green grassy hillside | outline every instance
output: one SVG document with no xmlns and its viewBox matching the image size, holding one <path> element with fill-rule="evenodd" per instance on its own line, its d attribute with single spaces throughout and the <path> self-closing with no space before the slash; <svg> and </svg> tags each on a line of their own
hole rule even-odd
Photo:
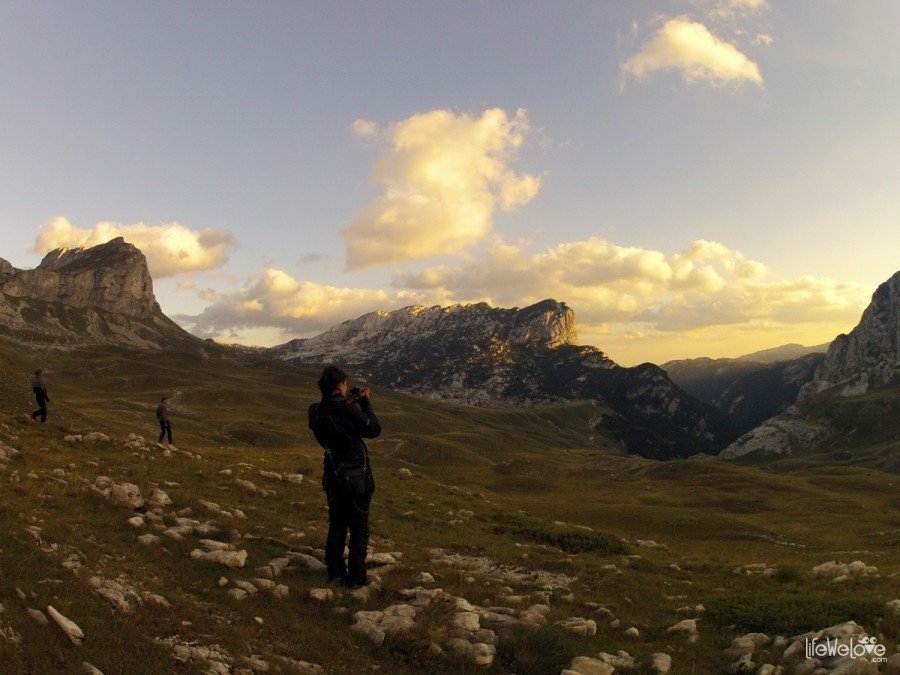
<svg viewBox="0 0 900 675">
<path fill-rule="evenodd" d="M 854 619 L 893 648 L 899 625 L 883 606 L 898 595 L 900 503 L 891 467 L 800 456 L 762 467 L 699 459 L 661 463 L 625 456 L 615 442 L 590 429 L 598 409 L 581 404 L 529 410 L 466 408 L 375 389 L 373 403 L 386 431 L 370 447 L 378 485 L 372 513 L 373 551 L 402 553 L 401 565 L 384 576 L 384 589 L 364 603 L 348 596 L 320 603 L 309 598 L 309 589 L 324 586 L 323 572 L 301 570 L 273 579 L 290 590 L 284 599 L 263 591 L 239 601 L 227 595 L 236 582 L 261 576 L 256 569 L 287 553 L 321 549 L 328 523 L 321 488 L 321 452 L 306 429 L 306 407 L 316 398 L 315 373 L 208 345 L 187 353 L 143 353 L 112 349 L 36 352 L 3 342 L 0 346 L 0 442 L 21 452 L 20 458 L 0 464 L 0 656 L 3 672 L 78 672 L 83 660 L 108 673 L 206 672 L 201 647 L 212 648 L 237 672 L 262 658 L 273 672 L 311 672 L 299 662 L 319 664 L 329 673 L 483 672 L 448 653 L 437 657 L 427 647 L 447 637 L 440 607 L 435 604 L 418 616 L 415 631 L 377 645 L 350 630 L 352 612 L 397 604 L 423 571 L 433 574 L 436 586 L 482 607 L 514 606 L 513 597 L 549 590 L 551 607 L 545 628 L 502 633 L 491 672 L 558 673 L 574 656 L 626 650 L 642 664 L 632 672 L 648 672 L 652 653 L 671 653 L 676 673 L 726 673 L 733 659 L 723 654 L 733 637 L 753 629 L 786 636 Z M 139 486 L 145 496 L 157 485 L 174 500 L 162 516 L 166 528 L 176 525 L 176 512 L 215 527 L 212 537 L 248 551 L 246 568 L 234 570 L 190 559 L 200 539 L 195 533 L 145 546 L 136 537 L 155 532 L 148 523 L 136 530 L 125 522 L 135 514 L 95 498 L 85 489 L 100 475 Z M 828 560 L 859 560 L 878 567 L 879 576 L 839 584 L 809 578 L 809 569 Z M 134 598 L 127 613 L 92 591 L 91 577 L 119 581 L 136 592 L 164 596 L 169 607 Z M 49 371 L 52 416 L 44 427 L 26 420 L 34 405 L 26 374 L 40 366 Z M 155 446 L 154 408 L 162 394 L 170 394 L 177 451 L 165 453 Z M 50 605 L 78 624 L 86 636 L 80 648 L 72 645 L 55 625 L 41 626 L 26 613 Z M 699 604 L 699 641 L 693 645 L 665 630 L 685 617 L 676 608 Z M 574 615 L 596 620 L 596 636 L 574 636 L 555 624 Z M 770 576 L 733 574 L 734 567 L 761 562 L 777 570 Z M 65 435 L 104 432 L 110 441 L 70 443 Z M 301 485 L 268 478 L 259 471 L 305 474 Z M 129 432 L 147 438 L 147 452 L 123 445 Z M 269 494 L 250 490 L 236 479 L 250 481 Z M 635 641 L 622 632 L 633 625 L 640 633 Z M 208 510 L 213 501 L 230 515 Z"/>
</svg>

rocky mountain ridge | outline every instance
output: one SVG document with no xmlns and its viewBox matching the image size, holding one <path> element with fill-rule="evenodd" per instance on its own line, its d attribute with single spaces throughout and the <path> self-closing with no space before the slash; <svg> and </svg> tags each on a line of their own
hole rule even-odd
<svg viewBox="0 0 900 675">
<path fill-rule="evenodd" d="M 612 431 L 635 454 L 660 458 L 716 452 L 735 436 L 726 416 L 686 394 L 670 380 L 664 371 L 651 363 L 624 369 L 595 347 L 578 345 L 574 313 L 565 303 L 548 299 L 525 308 L 499 309 L 483 303 L 445 307 L 409 307 L 391 312 L 374 312 L 343 323 L 314 338 L 294 340 L 266 351 L 267 355 L 311 367 L 338 362 L 355 376 L 393 389 L 421 396 L 474 405 L 529 406 L 559 404 L 574 400 L 592 400 L 599 409 L 591 425 Z"/>
<path fill-rule="evenodd" d="M 744 433 L 782 412 L 795 402 L 802 387 L 811 381 L 818 367 L 824 360 L 824 354 L 815 352 L 790 360 L 780 360 L 773 362 L 751 361 L 742 357 L 735 359 L 721 359 L 699 358 L 668 362 L 661 366 L 676 384 L 697 398 L 716 407 L 730 417 L 739 433 Z"/>
<path fill-rule="evenodd" d="M 57 249 L 47 254 L 36 269 L 20 270 L 0 258 L 0 332 L 17 340 L 36 345 L 67 347 L 100 344 L 155 348 L 198 341 L 165 316 L 155 299 L 152 281 L 145 257 L 141 251 L 120 237 L 91 248 Z"/>
<path fill-rule="evenodd" d="M 840 409 L 849 407 L 859 397 L 876 390 L 897 390 L 900 386 L 900 275 L 900 270 L 877 288 L 859 323 L 850 333 L 837 336 L 810 381 L 801 388 L 796 402 L 780 414 L 745 434 L 720 453 L 720 459 L 732 459 L 747 455 L 779 455 L 816 447 L 840 434 L 852 435 L 862 431 L 862 426 L 878 424 L 878 414 L 871 418 L 856 413 L 856 422 L 838 429 L 832 420 L 840 416 Z M 896 394 L 879 404 L 878 411 L 888 410 L 897 399 Z M 821 416 L 822 403 L 828 398 L 829 416 Z M 841 399 L 847 402 L 841 406 Z"/>
</svg>

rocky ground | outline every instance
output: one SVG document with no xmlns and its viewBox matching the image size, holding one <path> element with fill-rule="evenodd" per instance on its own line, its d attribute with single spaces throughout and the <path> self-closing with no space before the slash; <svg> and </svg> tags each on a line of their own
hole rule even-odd
<svg viewBox="0 0 900 675">
<path fill-rule="evenodd" d="M 804 634 L 741 633 L 723 650 L 721 629 L 698 598 L 720 596 L 727 589 L 706 589 L 708 579 L 659 541 L 639 537 L 621 542 L 624 553 L 567 551 L 530 538 L 510 537 L 490 524 L 495 505 L 471 490 L 440 484 L 405 466 L 380 477 L 388 496 L 376 502 L 369 585 L 354 591 L 325 585 L 322 543 L 326 525 L 319 488 L 294 467 L 297 454 L 236 452 L 226 447 L 181 447 L 158 444 L 132 432 L 122 437 L 96 429 L 66 434 L 15 417 L 0 425 L 1 510 L 0 655 L 13 672 L 47 672 L 47 668 L 87 672 L 315 673 L 377 671 L 456 672 L 490 669 L 500 672 L 635 673 L 722 672 L 846 674 L 900 672 L 900 656 L 893 653 L 900 601 L 884 596 L 882 616 L 865 627 L 848 616 L 842 624 L 816 626 L 816 635 L 846 640 L 873 636 L 889 650 L 886 663 L 807 658 L 802 653 Z M 803 582 L 814 585 L 877 584 L 886 589 L 897 574 L 857 560 L 823 562 L 803 572 Z M 725 571 L 734 581 L 763 585 L 780 574 L 776 565 L 750 563 Z M 591 527 L 555 522 L 551 526 L 573 536 L 559 541 L 599 541 Z M 487 531 L 506 540 L 506 558 L 474 544 Z M 524 532 L 518 520 L 506 532 Z M 581 559 L 594 556 L 596 565 L 581 564 Z M 653 613 L 636 608 L 656 604 Z"/>
</svg>

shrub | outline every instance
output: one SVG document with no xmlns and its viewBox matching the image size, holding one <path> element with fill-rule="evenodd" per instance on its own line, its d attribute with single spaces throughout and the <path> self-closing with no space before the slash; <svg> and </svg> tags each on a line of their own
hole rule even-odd
<svg viewBox="0 0 900 675">
<path fill-rule="evenodd" d="M 523 518 L 511 516 L 499 516 L 492 530 L 498 534 L 508 534 L 527 538 L 534 542 L 557 547 L 569 553 L 596 552 L 607 554 L 624 554 L 628 552 L 627 548 L 619 538 L 606 533 L 583 531 L 565 531 L 551 530 L 540 524 Z"/>
</svg>

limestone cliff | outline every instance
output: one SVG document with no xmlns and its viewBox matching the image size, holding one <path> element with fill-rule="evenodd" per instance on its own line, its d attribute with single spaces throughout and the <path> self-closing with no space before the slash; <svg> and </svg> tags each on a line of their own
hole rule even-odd
<svg viewBox="0 0 900 675">
<path fill-rule="evenodd" d="M 0 258 L 0 333 L 28 343 L 67 347 L 100 344 L 126 345 L 144 348 L 158 348 L 175 343 L 197 341 L 164 315 L 154 297 L 153 286 L 146 259 L 141 251 L 121 238 L 91 248 L 57 249 L 47 254 L 36 269 L 20 270 Z"/>
</svg>

